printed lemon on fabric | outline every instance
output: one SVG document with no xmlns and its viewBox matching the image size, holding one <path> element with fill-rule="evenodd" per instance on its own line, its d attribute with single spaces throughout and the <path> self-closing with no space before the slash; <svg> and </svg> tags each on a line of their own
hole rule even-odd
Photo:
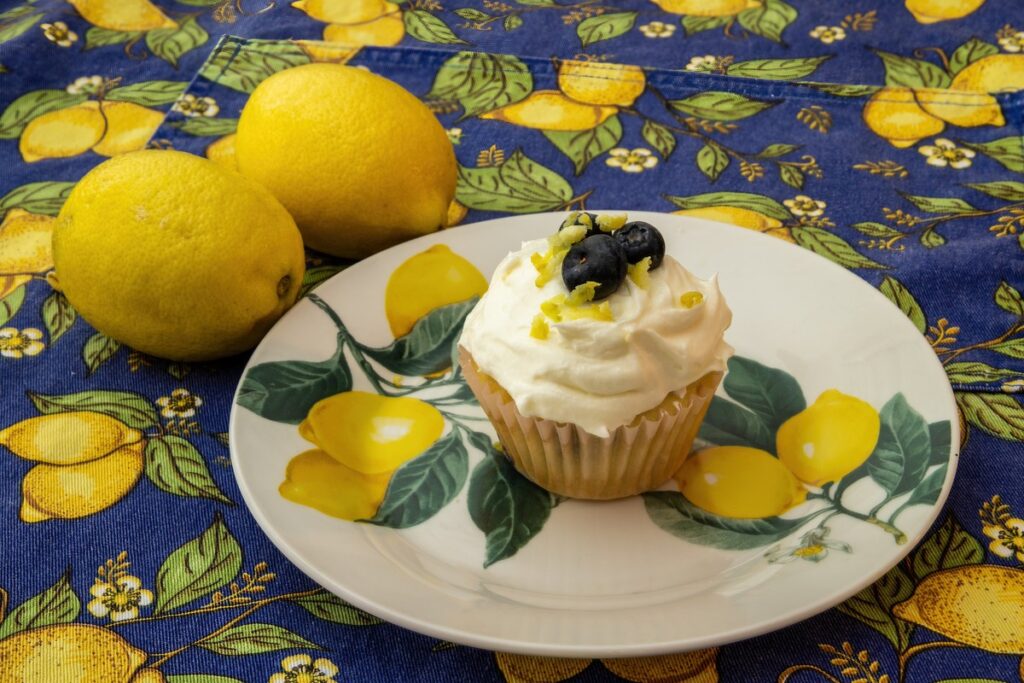
<svg viewBox="0 0 1024 683">
<path fill-rule="evenodd" d="M 103 683 L 147 683 L 146 679 L 134 677 L 149 656 L 126 641 L 122 636 L 107 628 L 84 624 L 56 624 L 22 631 L 0 641 L 0 680 L 12 683 L 28 683 L 38 681 L 52 681 L 55 670 L 74 676 L 75 680 Z"/>
<path fill-rule="evenodd" d="M 325 41 L 350 45 L 391 46 L 398 44 L 405 35 L 405 28 L 400 5 L 384 0 L 298 0 L 290 6 L 306 13 L 312 19 L 329 23 L 324 29 L 323 36 Z"/>
</svg>

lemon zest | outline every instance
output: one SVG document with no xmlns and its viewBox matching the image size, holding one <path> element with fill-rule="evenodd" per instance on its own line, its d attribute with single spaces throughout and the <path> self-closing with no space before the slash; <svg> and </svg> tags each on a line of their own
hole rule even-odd
<svg viewBox="0 0 1024 683">
<path fill-rule="evenodd" d="M 652 257 L 645 257 L 635 264 L 629 264 L 627 271 L 628 277 L 640 288 L 646 290 L 649 288 L 650 282 L 649 272 L 652 261 Z"/>
</svg>

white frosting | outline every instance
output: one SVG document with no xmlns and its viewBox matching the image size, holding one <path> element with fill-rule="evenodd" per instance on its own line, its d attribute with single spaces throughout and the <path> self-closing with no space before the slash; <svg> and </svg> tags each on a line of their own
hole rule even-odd
<svg viewBox="0 0 1024 683">
<path fill-rule="evenodd" d="M 639 414 L 661 403 L 670 392 L 680 390 L 711 371 L 723 371 L 733 349 L 722 338 L 733 317 L 714 277 L 707 281 L 697 278 L 667 254 L 661 266 L 651 271 L 648 290 L 640 288 L 629 277 L 608 300 L 614 317 L 613 322 L 583 319 L 550 324 L 550 334 L 544 341 L 530 336 L 531 325 L 543 302 L 567 291 L 558 273 L 541 288 L 535 286 L 537 272 L 529 257 L 535 252 L 545 252 L 549 244 L 543 239 L 524 243 L 519 251 L 510 254 L 498 265 L 486 293 L 468 315 L 459 343 L 470 353 L 479 368 L 494 379 L 509 393 L 522 415 L 572 423 L 597 436 L 605 436 Z M 703 294 L 703 302 L 689 310 L 680 305 L 680 296 L 693 290 Z"/>
</svg>

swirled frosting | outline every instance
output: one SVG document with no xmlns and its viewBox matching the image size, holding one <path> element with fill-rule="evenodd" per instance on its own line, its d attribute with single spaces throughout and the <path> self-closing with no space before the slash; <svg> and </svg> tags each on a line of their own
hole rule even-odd
<svg viewBox="0 0 1024 683">
<path fill-rule="evenodd" d="M 521 249 L 506 256 L 496 269 L 487 291 L 467 317 L 459 344 L 469 352 L 479 369 L 497 381 L 510 395 L 522 415 L 575 424 L 591 434 L 604 437 L 639 414 L 660 404 L 670 392 L 680 390 L 712 371 L 723 371 L 733 349 L 722 338 L 733 317 L 717 285 L 717 276 L 701 281 L 668 254 L 659 268 L 651 271 L 646 290 L 628 278 L 608 299 L 614 320 L 577 319 L 551 323 L 547 339 L 531 337 L 531 325 L 542 303 L 567 290 L 557 274 L 541 287 L 535 285 L 537 274 L 530 255 L 547 251 L 548 242 L 542 239 L 524 243 Z M 703 301 L 689 308 L 679 303 L 684 294 L 699 292 Z"/>
</svg>

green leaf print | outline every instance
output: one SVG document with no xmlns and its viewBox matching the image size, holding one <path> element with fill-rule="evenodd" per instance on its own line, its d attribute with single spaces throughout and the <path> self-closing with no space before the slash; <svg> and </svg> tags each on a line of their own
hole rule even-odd
<svg viewBox="0 0 1024 683">
<path fill-rule="evenodd" d="M 999 53 L 999 49 L 994 45 L 982 41 L 976 38 L 972 38 L 960 46 L 950 55 L 949 62 L 949 70 L 954 76 L 966 66 L 984 57 Z"/>
<path fill-rule="evenodd" d="M 462 18 L 473 21 L 485 21 L 491 18 L 491 16 L 479 10 L 472 8 L 462 8 L 454 10 L 456 15 Z"/>
<path fill-rule="evenodd" d="M 301 298 L 318 287 L 318 286 L 346 268 L 348 265 L 326 265 L 306 269 L 301 286 L 299 296 Z"/>
<path fill-rule="evenodd" d="M 948 471 L 948 464 L 943 464 L 935 469 L 925 477 L 923 481 L 913 490 L 905 506 L 917 505 L 921 504 L 928 505 L 933 505 L 937 502 L 943 488 Z"/>
<path fill-rule="evenodd" d="M 891 607 L 909 598 L 913 593 L 915 585 L 913 580 L 904 569 L 902 565 L 897 565 L 887 573 L 878 581 L 864 589 L 837 607 L 839 611 L 858 620 L 888 639 L 896 650 L 901 653 L 908 647 L 914 626 L 893 616 Z"/>
<path fill-rule="evenodd" d="M 617 146 L 622 137 L 623 131 L 618 115 L 609 118 L 599 125 L 591 129 L 580 131 L 543 131 L 544 136 L 550 141 L 573 162 L 576 175 L 580 175 L 593 159 Z"/>
<path fill-rule="evenodd" d="M 710 546 L 725 550 L 748 550 L 765 546 L 780 541 L 805 523 L 807 518 L 787 519 L 776 517 L 753 519 L 742 519 L 719 516 L 701 509 L 690 503 L 681 493 L 673 491 L 655 491 L 642 494 L 648 516 L 660 528 L 676 537 L 696 544 Z"/>
<path fill-rule="evenodd" d="M 1024 174 L 1024 136 L 1016 135 L 983 143 L 970 142 L 959 140 L 958 143 L 993 159 L 1011 171 Z"/>
<path fill-rule="evenodd" d="M 89 28 L 86 32 L 84 50 L 90 50 L 96 48 L 125 43 L 138 38 L 145 34 L 141 31 L 119 31 L 96 26 Z"/>
<path fill-rule="evenodd" d="M 1016 181 L 993 181 L 995 182 L 977 183 L 968 183 L 966 186 L 997 198 L 1013 202 L 1017 202 L 1024 201 L 1024 183 Z"/>
<path fill-rule="evenodd" d="M 719 206 L 727 206 L 748 209 L 781 221 L 792 220 L 793 216 L 782 204 L 766 196 L 742 192 L 715 192 L 689 196 L 666 196 L 665 198 L 674 204 L 680 209 L 690 209 Z"/>
<path fill-rule="evenodd" d="M 1010 441 L 1024 441 L 1024 408 L 1012 395 L 982 393 L 956 392 L 955 396 L 967 422 L 991 435 Z"/>
<path fill-rule="evenodd" d="M 676 147 L 676 138 L 672 131 L 665 126 L 657 122 L 650 119 L 645 119 L 642 129 L 642 135 L 645 141 L 650 145 L 667 161 Z"/>
<path fill-rule="evenodd" d="M 32 120 L 44 114 L 76 105 L 88 100 L 88 96 L 84 94 L 71 94 L 62 89 L 43 89 L 29 92 L 17 98 L 7 106 L 0 116 L 0 139 L 12 139 L 20 136 L 26 125 Z"/>
<path fill-rule="evenodd" d="M 615 38 L 622 35 L 631 30 L 638 16 L 638 12 L 619 12 L 597 15 L 585 19 L 578 24 L 576 31 L 581 43 L 584 48 L 595 43 Z"/>
<path fill-rule="evenodd" d="M 965 384 L 997 382 L 1006 379 L 1020 377 L 1022 373 L 1007 369 L 997 368 L 982 362 L 974 361 L 948 363 L 945 368 L 949 381 L 954 383 Z"/>
<path fill-rule="evenodd" d="M 46 14 L 41 13 L 31 15 L 10 24 L 6 26 L 0 27 L 0 44 L 10 41 L 25 33 L 37 24 Z"/>
<path fill-rule="evenodd" d="M 501 165 L 482 168 L 470 168 L 459 165 L 456 197 L 458 201 L 471 209 L 490 211 L 503 211 L 511 213 L 530 213 L 557 210 L 565 207 L 573 197 L 573 190 L 567 181 L 555 172 L 526 156 L 521 150 L 517 149 Z"/>
<path fill-rule="evenodd" d="M 851 227 L 862 234 L 872 237 L 883 239 L 887 239 L 904 235 L 902 232 L 882 223 L 868 221 L 851 224 Z"/>
<path fill-rule="evenodd" d="M 238 119 L 226 118 L 192 117 L 170 123 L 170 125 L 190 135 L 201 137 L 227 135 L 235 132 L 238 124 Z"/>
<path fill-rule="evenodd" d="M 805 177 L 802 171 L 795 166 L 779 165 L 779 172 L 781 180 L 788 185 L 797 189 L 802 189 L 805 181 Z"/>
<path fill-rule="evenodd" d="M 409 333 L 397 339 L 387 347 L 377 348 L 358 345 L 362 351 L 392 372 L 406 376 L 422 376 L 442 371 L 451 366 L 452 349 L 460 334 L 466 317 L 479 298 L 475 297 L 465 301 L 447 305 L 434 309 L 417 321 Z"/>
<path fill-rule="evenodd" d="M 760 418 L 769 429 L 773 440 L 775 432 L 782 423 L 806 408 L 806 400 L 797 380 L 790 374 L 782 370 L 769 367 L 750 359 L 734 356 L 728 360 L 728 369 L 723 382 L 723 387 L 728 396 L 747 408 Z M 774 447 L 766 450 L 774 452 Z"/>
<path fill-rule="evenodd" d="M 902 393 L 898 393 L 880 409 L 881 428 L 877 444 L 867 463 L 870 476 L 891 498 L 910 491 L 920 483 L 930 463 L 932 452 L 928 424 L 920 414 L 909 405 Z"/>
<path fill-rule="evenodd" d="M 670 101 L 672 107 L 684 113 L 703 119 L 714 121 L 735 121 L 750 117 L 777 104 L 777 102 L 768 102 L 752 99 L 736 93 L 720 91 L 706 91 L 683 99 Z"/>
<path fill-rule="evenodd" d="M 796 19 L 798 13 L 796 9 L 782 0 L 765 0 L 760 6 L 744 10 L 737 15 L 737 21 L 744 29 L 777 43 L 782 43 L 782 34 L 786 27 Z"/>
<path fill-rule="evenodd" d="M 554 7 L 558 5 L 554 0 L 515 0 L 518 4 L 526 6 L 543 7 Z"/>
<path fill-rule="evenodd" d="M 984 547 L 974 536 L 967 532 L 951 513 L 948 513 L 943 523 L 912 552 L 907 563 L 917 581 L 921 581 L 929 575 L 937 571 L 968 565 L 979 564 L 984 560 L 985 552 Z"/>
<path fill-rule="evenodd" d="M 12 208 L 20 208 L 32 213 L 56 216 L 59 212 L 75 184 L 74 182 L 58 181 L 38 181 L 19 186 L 0 198 L 0 215 Z"/>
<path fill-rule="evenodd" d="M 290 598 L 289 602 L 298 605 L 317 618 L 328 622 L 352 626 L 366 626 L 380 624 L 382 620 L 349 604 L 336 596 L 325 591 L 321 591 L 311 595 L 304 595 L 300 597 Z"/>
<path fill-rule="evenodd" d="M 251 93 L 259 83 L 273 74 L 288 68 L 310 63 L 311 59 L 298 45 L 289 41 L 241 45 L 229 39 L 223 39 L 211 57 L 202 66 L 199 73 L 203 78 L 240 92 Z"/>
<path fill-rule="evenodd" d="M 436 442 L 422 454 L 400 466 L 391 477 L 384 499 L 373 518 L 361 521 L 391 528 L 408 528 L 428 520 L 454 499 L 464 486 L 468 472 L 468 453 L 456 429 Z"/>
<path fill-rule="evenodd" d="M 951 423 L 947 420 L 929 424 L 929 433 L 932 449 L 930 465 L 943 464 L 947 463 L 951 454 Z"/>
<path fill-rule="evenodd" d="M 753 412 L 737 404 L 717 396 L 714 396 L 698 433 L 700 438 L 717 446 L 742 446 L 762 449 L 770 453 L 775 453 L 774 434 L 762 418 Z"/>
<path fill-rule="evenodd" d="M 135 429 L 143 430 L 159 425 L 159 418 L 151 401 L 140 394 L 122 391 L 92 390 L 62 395 L 49 395 L 27 392 L 27 396 L 41 414 L 52 414 L 71 411 L 87 411 L 100 413 L 114 418 Z"/>
<path fill-rule="evenodd" d="M 232 627 L 197 641 L 196 645 L 219 655 L 232 656 L 253 655 L 294 648 L 313 649 L 322 649 L 318 645 L 283 627 L 267 623 L 251 623 Z"/>
<path fill-rule="evenodd" d="M 72 327 L 77 318 L 77 314 L 64 295 L 60 292 L 54 291 L 44 299 L 41 309 L 43 321 L 49 336 L 50 344 L 54 343 Z"/>
<path fill-rule="evenodd" d="M 518 29 L 523 25 L 524 21 L 519 15 L 508 15 L 502 23 L 504 31 L 512 31 Z"/>
<path fill-rule="evenodd" d="M 182 497 L 206 498 L 229 504 L 233 503 L 219 488 L 210 473 L 202 454 L 188 441 L 178 436 L 168 435 L 149 439 L 144 450 L 145 473 L 148 479 L 161 490 Z"/>
<path fill-rule="evenodd" d="M 774 158 L 783 156 L 791 153 L 799 149 L 799 145 L 777 143 L 768 145 L 756 155 L 759 158 Z"/>
<path fill-rule="evenodd" d="M 96 333 L 87 340 L 82 350 L 82 357 L 87 369 L 86 376 L 93 374 L 101 365 L 111 359 L 117 352 L 120 348 L 120 343 L 113 339 L 101 333 Z"/>
<path fill-rule="evenodd" d="M 899 86 L 913 88 L 947 88 L 951 82 L 950 76 L 939 67 L 927 61 L 905 57 L 876 49 L 875 53 L 882 59 L 885 69 L 885 82 L 887 86 Z"/>
<path fill-rule="evenodd" d="M 468 44 L 463 40 L 457 37 L 447 24 L 435 15 L 425 10 L 419 9 L 413 9 L 403 12 L 403 20 L 406 31 L 411 37 L 423 42 L 435 44 Z"/>
<path fill-rule="evenodd" d="M 882 89 L 879 86 L 867 85 L 854 85 L 842 84 L 820 83 L 808 83 L 813 89 L 840 97 L 853 97 L 858 98 L 871 96 Z"/>
<path fill-rule="evenodd" d="M 156 578 L 156 600 L 154 610 L 155 615 L 164 614 L 211 594 L 231 582 L 241 569 L 242 551 L 237 541 L 224 523 L 220 513 L 215 513 L 214 520 L 210 526 L 196 538 L 186 543 L 171 553 L 158 570 Z"/>
<path fill-rule="evenodd" d="M 791 80 L 801 78 L 811 74 L 832 56 L 784 59 L 759 59 L 733 63 L 726 68 L 726 73 L 730 75 L 771 80 Z"/>
<path fill-rule="evenodd" d="M 959 198 L 947 197 L 934 197 L 918 196 L 901 193 L 900 194 L 906 199 L 912 203 L 919 209 L 928 213 L 945 214 L 962 214 L 976 211 L 977 209 L 965 201 Z"/>
<path fill-rule="evenodd" d="M 16 288 L 4 297 L 0 299 L 0 326 L 5 325 L 18 313 L 24 302 L 27 288 L 27 284 L 22 284 Z"/>
<path fill-rule="evenodd" d="M 697 33 L 725 26 L 730 22 L 730 17 L 709 17 L 690 15 L 682 17 L 681 24 L 685 35 L 690 36 Z"/>
<path fill-rule="evenodd" d="M 70 583 L 70 570 L 67 570 L 56 583 L 11 610 L 0 624 L 0 640 L 19 632 L 48 625 L 74 622 L 79 616 L 81 605 Z"/>
<path fill-rule="evenodd" d="M 927 326 L 926 317 L 919 303 L 905 285 L 895 278 L 886 275 L 878 289 L 910 319 L 921 334 L 925 333 Z M 870 235 L 878 237 L 884 237 L 887 235 Z"/>
<path fill-rule="evenodd" d="M 989 348 L 994 351 L 1015 358 L 1019 358 L 1024 359 L 1024 338 L 1018 338 L 996 344 Z"/>
<path fill-rule="evenodd" d="M 1000 308 L 1019 317 L 1024 317 L 1024 298 L 1019 291 L 1005 281 L 1002 280 L 994 295 L 994 301 Z"/>
<path fill-rule="evenodd" d="M 713 141 L 708 140 L 706 144 L 699 150 L 696 156 L 696 163 L 699 170 L 712 182 L 716 180 L 729 164 L 729 157 L 723 148 L 718 144 Z"/>
<path fill-rule="evenodd" d="M 836 234 L 821 228 L 810 226 L 800 226 L 792 229 L 792 234 L 797 244 L 844 267 L 849 268 L 885 269 L 888 267 L 859 253 L 847 242 Z"/>
<path fill-rule="evenodd" d="M 925 230 L 920 236 L 919 240 L 922 245 L 929 249 L 939 247 L 946 243 L 946 239 L 939 233 L 933 230 Z"/>
<path fill-rule="evenodd" d="M 169 104 L 177 100 L 188 84 L 186 82 L 158 80 L 137 83 L 112 89 L 106 95 L 106 99 L 111 100 L 129 102 L 143 106 L 152 107 Z"/>
<path fill-rule="evenodd" d="M 230 677 L 212 674 L 182 674 L 178 675 L 169 675 L 165 677 L 167 683 L 243 683 L 241 680 Z"/>
<path fill-rule="evenodd" d="M 464 108 L 463 119 L 517 102 L 525 98 L 533 89 L 533 78 L 527 66 L 516 57 L 475 52 L 460 52 L 444 62 L 436 75 L 428 97 L 437 99 L 457 101 Z"/>
<path fill-rule="evenodd" d="M 167 62 L 177 69 L 179 59 L 183 54 L 204 44 L 209 40 L 209 35 L 193 16 L 183 21 L 177 28 L 164 28 L 151 30 L 146 33 L 146 45 L 152 51 L 154 55 Z"/>
</svg>

